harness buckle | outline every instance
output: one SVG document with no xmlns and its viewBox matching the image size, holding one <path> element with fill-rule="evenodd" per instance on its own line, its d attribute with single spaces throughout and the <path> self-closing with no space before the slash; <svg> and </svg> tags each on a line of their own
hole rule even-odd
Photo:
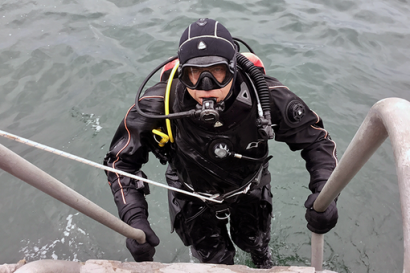
<svg viewBox="0 0 410 273">
<path fill-rule="evenodd" d="M 219 220 L 225 220 L 229 218 L 230 216 L 230 212 L 229 208 L 226 208 L 221 210 L 215 211 L 215 217 Z"/>
</svg>

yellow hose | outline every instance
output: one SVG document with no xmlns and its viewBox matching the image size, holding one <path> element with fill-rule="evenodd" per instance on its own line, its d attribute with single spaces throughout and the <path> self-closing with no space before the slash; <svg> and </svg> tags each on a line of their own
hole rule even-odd
<svg viewBox="0 0 410 273">
<path fill-rule="evenodd" d="M 165 96 L 165 114 L 168 115 L 169 113 L 169 108 L 170 92 L 173 79 L 179 65 L 179 60 L 176 60 L 174 67 L 172 70 L 167 84 Z M 174 141 L 171 128 L 171 124 L 169 119 L 166 119 L 166 126 L 169 138 L 172 144 Z"/>
<path fill-rule="evenodd" d="M 153 129 L 152 132 L 157 135 L 161 136 L 162 138 L 158 143 L 158 144 L 160 147 L 164 147 L 165 145 L 169 140 L 169 136 L 166 134 L 162 132 L 158 129 Z"/>
</svg>

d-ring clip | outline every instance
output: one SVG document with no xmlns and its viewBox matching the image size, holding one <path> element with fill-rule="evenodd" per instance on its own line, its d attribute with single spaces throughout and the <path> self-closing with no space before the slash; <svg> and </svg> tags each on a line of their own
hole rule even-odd
<svg viewBox="0 0 410 273">
<path fill-rule="evenodd" d="M 215 215 L 218 220 L 224 220 L 230 217 L 230 212 L 229 208 L 227 208 L 225 209 L 219 210 L 215 212 Z"/>
</svg>

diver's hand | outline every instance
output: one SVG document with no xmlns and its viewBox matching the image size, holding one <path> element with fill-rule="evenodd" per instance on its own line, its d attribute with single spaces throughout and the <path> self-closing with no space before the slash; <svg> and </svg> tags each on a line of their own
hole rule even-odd
<svg viewBox="0 0 410 273">
<path fill-rule="evenodd" d="M 326 233 L 332 229 L 336 225 L 338 218 L 338 212 L 335 201 L 332 201 L 328 207 L 324 212 L 318 212 L 313 209 L 314 200 L 315 201 L 319 194 L 320 193 L 312 193 L 307 199 L 305 203 L 306 211 L 305 217 L 308 223 L 307 227 L 309 230 L 318 234 L 322 234 Z"/>
<path fill-rule="evenodd" d="M 147 219 L 139 218 L 132 220 L 130 226 L 135 228 L 140 229 L 145 233 L 146 237 L 146 242 L 143 244 L 139 244 L 136 240 L 128 238 L 126 240 L 126 246 L 130 252 L 136 262 L 153 261 L 153 257 L 155 253 L 155 247 L 161 242 L 155 233 L 151 228 L 149 223 Z"/>
</svg>

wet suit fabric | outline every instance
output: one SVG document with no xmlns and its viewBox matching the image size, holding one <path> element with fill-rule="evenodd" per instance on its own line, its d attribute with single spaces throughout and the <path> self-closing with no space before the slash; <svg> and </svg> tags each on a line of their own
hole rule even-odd
<svg viewBox="0 0 410 273">
<path fill-rule="evenodd" d="M 151 151 L 162 163 L 169 162 L 166 179 L 169 185 L 177 188 L 210 194 L 223 194 L 242 187 L 249 182 L 253 182 L 249 192 L 226 200 L 223 206 L 217 206 L 193 197 L 174 192 L 169 192 L 169 204 L 172 229 L 178 233 L 185 245 L 192 245 L 193 253 L 201 262 L 233 264 L 234 249 L 233 243 L 245 251 L 250 252 L 255 263 L 258 256 L 264 255 L 268 247 L 272 207 L 272 195 L 270 189 L 270 175 L 267 162 L 257 162 L 234 158 L 219 159 L 212 156 L 212 144 L 222 142 L 228 145 L 231 151 L 254 158 L 264 158 L 268 152 L 267 142 L 259 139 L 256 124 L 256 99 L 247 77 L 239 70 L 232 94 L 226 101 L 225 110 L 221 115 L 222 126 L 217 127 L 201 123 L 193 118 L 173 120 L 172 127 L 175 143 L 160 148 L 152 133 L 152 129 L 165 128 L 165 121 L 142 117 L 132 105 L 117 130 L 103 164 L 113 168 L 135 174 L 143 174 L 140 169 L 148 160 L 148 156 Z M 271 116 L 276 141 L 285 142 L 292 151 L 300 150 L 310 176 L 309 189 L 313 192 L 320 192 L 336 165 L 336 147 L 325 129 L 319 116 L 315 113 L 297 96 L 275 78 L 266 76 L 265 78 L 271 92 Z M 135 216 L 143 214 L 148 218 L 148 205 L 143 195 L 150 193 L 147 184 L 107 171 L 108 182 L 111 187 L 120 217 L 125 223 L 130 223 Z M 161 82 L 146 91 L 143 97 L 138 99 L 140 107 L 144 112 L 155 114 L 164 114 L 164 97 L 166 82 Z M 172 110 L 176 112 L 192 109 L 197 105 L 178 81 L 174 79 Z M 231 215 L 226 219 L 218 220 L 215 213 L 221 209 Z M 230 222 L 230 239 L 226 226 L 228 218 Z M 259 179 L 253 181 L 258 172 L 262 172 Z"/>
</svg>

